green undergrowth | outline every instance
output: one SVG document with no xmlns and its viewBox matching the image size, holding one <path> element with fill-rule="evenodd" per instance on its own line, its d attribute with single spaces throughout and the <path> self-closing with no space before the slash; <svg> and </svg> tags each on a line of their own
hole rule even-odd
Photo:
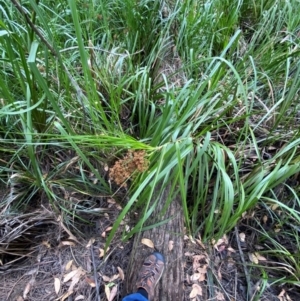
<svg viewBox="0 0 300 301">
<path fill-rule="evenodd" d="M 238 225 L 246 212 L 252 212 L 258 241 L 267 241 L 263 256 L 280 257 L 285 266 L 285 276 L 274 281 L 296 283 L 300 276 L 299 254 L 292 251 L 299 248 L 298 230 L 300 226 L 298 188 L 300 166 L 299 103 L 300 72 L 299 55 L 300 28 L 300 1 L 220 1 L 149 1 L 74 1 L 62 2 L 30 0 L 14 5 L 17 1 L 1 1 L 0 38 L 0 180 L 9 191 L 8 196 L 1 201 L 1 207 L 6 209 L 3 215 L 25 210 L 34 199 L 46 197 L 56 214 L 65 214 L 71 226 L 73 216 L 80 218 L 81 211 L 93 213 L 93 205 L 84 198 L 76 205 L 64 197 L 63 191 L 74 191 L 84 196 L 104 195 L 118 198 L 120 191 L 108 180 L 107 169 L 130 150 L 145 150 L 149 166 L 146 172 L 128 178 L 128 198 L 108 238 L 108 245 L 119 228 L 124 217 L 134 209 L 143 208 L 141 218 L 129 233 L 124 231 L 124 240 L 143 229 L 144 223 L 154 210 L 156 203 L 151 201 L 154 190 L 158 183 L 173 187 L 167 205 L 175 194 L 180 194 L 188 234 L 194 236 L 200 234 L 205 241 L 220 237 Z M 180 84 L 174 84 L 169 73 L 164 74 L 159 67 L 173 52 L 178 52 L 181 64 L 176 74 L 184 74 Z M 291 245 L 281 242 L 277 234 L 272 236 L 265 228 L 260 229 L 261 219 L 258 208 L 264 208 L 268 219 L 278 226 Z M 286 192 L 284 197 L 278 197 L 277 190 L 283 186 Z"/>
</svg>

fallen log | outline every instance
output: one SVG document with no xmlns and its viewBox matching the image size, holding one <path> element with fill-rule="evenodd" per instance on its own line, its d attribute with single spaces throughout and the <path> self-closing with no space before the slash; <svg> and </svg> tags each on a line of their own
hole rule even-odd
<svg viewBox="0 0 300 301">
<path fill-rule="evenodd" d="M 137 272 L 141 267 L 144 260 L 154 250 L 141 243 L 142 238 L 150 239 L 154 243 L 156 250 L 164 254 L 166 262 L 164 272 L 160 281 L 156 288 L 154 301 L 182 301 L 184 296 L 183 283 L 184 278 L 183 269 L 183 244 L 184 222 L 180 197 L 176 196 L 172 201 L 163 215 L 160 215 L 164 208 L 165 202 L 168 198 L 171 188 L 170 184 L 158 195 L 160 190 L 156 189 L 155 198 L 158 196 L 159 200 L 155 211 L 147 224 L 152 225 L 167 220 L 169 221 L 164 224 L 143 232 L 135 237 L 134 245 L 128 267 L 127 276 L 125 280 L 125 295 L 136 291 L 136 282 Z"/>
<path fill-rule="evenodd" d="M 152 199 L 152 203 L 159 198 L 154 212 L 147 222 L 145 226 L 153 225 L 160 223 L 159 225 L 143 232 L 135 236 L 133 248 L 128 266 L 126 279 L 124 285 L 126 295 L 136 291 L 136 282 L 137 272 L 141 267 L 144 260 L 154 250 L 142 244 L 141 241 L 144 238 L 150 239 L 154 244 L 156 250 L 164 254 L 166 262 L 164 272 L 160 281 L 156 288 L 154 301 L 180 301 L 184 300 L 184 273 L 183 268 L 184 264 L 183 251 L 184 221 L 181 198 L 178 193 L 173 198 L 163 214 L 162 214 L 171 191 L 171 185 L 170 183 L 162 190 L 160 184 L 156 186 Z M 175 29 L 171 28 L 169 36 L 165 40 L 166 47 L 164 55 L 157 59 L 157 67 L 154 76 L 154 85 L 163 82 L 164 86 L 160 88 L 161 91 L 171 89 L 179 89 L 187 81 L 182 66 L 182 62 L 176 48 L 174 40 Z M 167 18 L 174 5 L 173 1 L 167 0 L 161 10 L 162 15 Z M 168 220 L 163 225 L 161 222 Z M 165 83 L 163 73 L 167 81 Z"/>
</svg>

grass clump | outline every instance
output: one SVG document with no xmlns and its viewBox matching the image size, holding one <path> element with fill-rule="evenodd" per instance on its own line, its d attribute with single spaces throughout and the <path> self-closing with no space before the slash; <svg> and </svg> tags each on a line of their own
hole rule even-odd
<svg viewBox="0 0 300 301">
<path fill-rule="evenodd" d="M 1 2 L 0 43 L 0 103 L 0 181 L 8 190 L 8 196 L 0 202 L 6 213 L 17 210 L 24 211 L 35 198 L 45 197 L 55 212 L 78 217 L 83 209 L 88 212 L 94 204 L 81 201 L 76 206 L 65 199 L 62 191 L 77 192 L 83 195 L 103 194 L 108 197 L 117 191 L 107 183 L 109 178 L 118 185 L 128 189 L 129 197 L 108 238 L 109 243 L 127 213 L 136 208 L 145 208 L 141 219 L 126 237 L 139 231 L 154 208 L 149 206 L 154 188 L 159 181 L 172 184 L 174 195 L 180 192 L 187 230 L 192 237 L 200 233 L 205 241 L 221 237 L 243 223 L 245 214 L 253 213 L 249 225 L 256 237 L 255 245 L 265 246 L 263 253 L 278 262 L 284 262 L 284 276 L 275 277 L 274 282 L 295 284 L 299 277 L 299 256 L 292 250 L 300 248 L 297 233 L 299 225 L 298 175 L 300 171 L 299 151 L 300 139 L 298 126 L 300 74 L 299 55 L 299 2 L 295 0 L 285 1 L 166 1 L 100 1 L 97 5 L 92 1 L 57 3 L 29 0 L 21 4 L 17 1 Z M 266 229 L 257 208 L 263 210 L 271 230 Z M 286 239 L 284 243 L 276 230 L 278 221 Z M 278 197 L 278 190 L 281 186 L 286 191 L 284 197 Z M 268 274 L 268 268 L 263 266 L 263 271 Z M 291 237 L 292 243 L 284 245 Z"/>
</svg>

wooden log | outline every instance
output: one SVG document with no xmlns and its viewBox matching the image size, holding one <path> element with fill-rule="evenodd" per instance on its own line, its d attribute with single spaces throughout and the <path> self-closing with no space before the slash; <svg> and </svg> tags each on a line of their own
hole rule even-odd
<svg viewBox="0 0 300 301">
<path fill-rule="evenodd" d="M 150 239 L 154 244 L 156 249 L 160 252 L 164 254 L 166 262 L 164 272 L 160 281 L 155 290 L 155 297 L 153 301 L 182 301 L 184 296 L 183 283 L 184 279 L 183 266 L 183 245 L 184 221 L 180 197 L 178 196 L 174 198 L 163 215 L 160 214 L 164 208 L 165 202 L 168 198 L 170 191 L 170 183 L 160 194 L 158 204 L 152 216 L 147 224 L 151 225 L 166 220 L 170 220 L 166 223 L 146 231 L 135 237 L 134 246 L 132 251 L 125 282 L 125 295 L 136 291 L 136 282 L 137 272 L 140 269 L 145 258 L 154 251 L 154 250 L 142 244 L 141 241 L 144 238 Z M 154 198 L 158 196 L 160 190 L 157 189 Z"/>
<path fill-rule="evenodd" d="M 153 225 L 168 219 L 168 222 L 143 232 L 135 237 L 134 244 L 127 270 L 127 274 L 124 285 L 125 290 L 124 295 L 129 294 L 136 291 L 136 278 L 144 260 L 148 255 L 154 251 L 141 243 L 141 239 L 145 238 L 149 239 L 154 243 L 156 250 L 164 254 L 166 262 L 164 272 L 160 281 L 155 290 L 155 296 L 153 301 L 180 301 L 184 300 L 184 273 L 183 269 L 184 263 L 183 250 L 184 220 L 181 200 L 179 195 L 175 196 L 172 200 L 165 213 L 161 214 L 165 206 L 171 190 L 171 184 L 169 184 L 162 190 L 160 185 L 157 185 L 153 197 L 153 201 L 160 197 L 154 212 L 145 225 Z M 158 67 L 153 75 L 155 84 L 165 81 L 161 74 L 166 75 L 167 81 L 166 86 L 161 88 L 161 90 L 173 88 L 178 89 L 186 82 L 186 77 L 182 67 L 182 63 L 179 55 L 176 49 L 173 37 L 175 33 L 173 28 L 169 37 L 166 37 L 166 50 L 163 56 L 157 59 Z M 167 0 L 162 8 L 161 14 L 167 17 L 175 5 L 172 0 Z"/>
</svg>

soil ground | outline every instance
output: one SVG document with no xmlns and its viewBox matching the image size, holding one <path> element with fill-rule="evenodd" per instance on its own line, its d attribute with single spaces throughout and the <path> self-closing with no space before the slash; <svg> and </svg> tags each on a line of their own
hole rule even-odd
<svg viewBox="0 0 300 301">
<path fill-rule="evenodd" d="M 112 225 L 120 210 L 120 206 L 111 199 L 102 198 L 100 203 L 104 213 L 89 219 L 90 225 L 78 227 L 76 231 L 67 228 L 62 219 L 57 219 L 50 209 L 40 204 L 40 210 L 33 209 L 25 216 L 17 216 L 13 219 L 7 220 L 0 225 L 2 243 L 9 232 L 11 240 L 8 244 L 9 253 L 2 252 L 1 257 L 0 277 L 2 286 L 0 290 L 0 300 L 18 301 L 27 300 L 33 301 L 52 300 L 122 300 L 123 292 L 123 284 L 126 279 L 128 261 L 132 248 L 132 239 L 126 242 L 122 242 L 122 230 L 117 234 L 110 246 L 106 256 L 103 256 L 106 238 Z M 259 269 L 252 266 L 251 253 L 251 246 L 255 241 L 242 241 L 240 234 L 245 232 L 245 224 L 240 223 L 240 229 L 236 228 L 232 233 L 215 242 L 205 244 L 198 238 L 193 239 L 185 236 L 184 253 L 183 261 L 185 269 L 185 276 L 182 280 L 185 290 L 185 300 L 216 300 L 243 301 L 256 300 L 267 301 L 300 300 L 300 293 L 294 288 L 270 286 L 265 282 Z M 257 296 L 259 291 L 266 285 L 260 298 L 253 298 L 246 293 L 248 288 L 253 296 Z M 262 266 L 270 263 L 259 257 Z M 129 226 L 134 223 L 133 219 L 127 221 Z M 149 253 L 153 251 L 149 247 Z M 14 248 L 19 250 L 14 252 Z"/>
</svg>

